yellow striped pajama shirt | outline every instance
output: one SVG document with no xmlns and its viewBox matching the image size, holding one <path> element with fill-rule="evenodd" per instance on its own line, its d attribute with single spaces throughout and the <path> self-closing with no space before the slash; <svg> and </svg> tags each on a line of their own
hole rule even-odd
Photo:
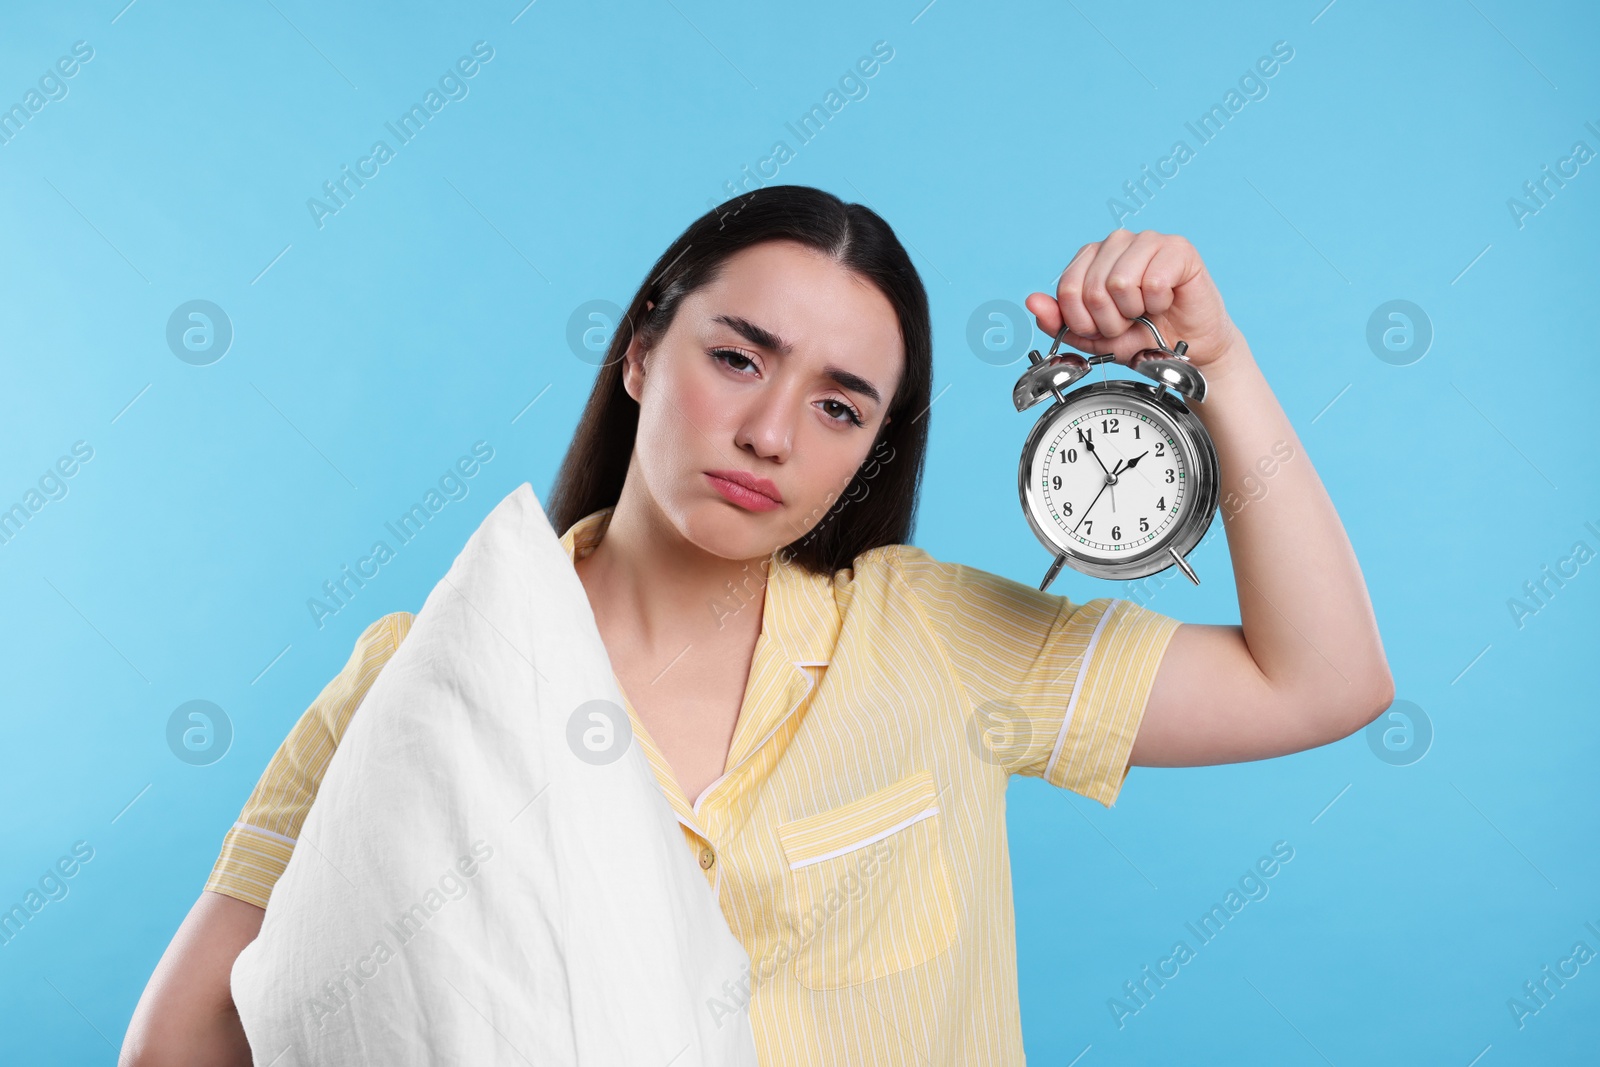
<svg viewBox="0 0 1600 1067">
<path fill-rule="evenodd" d="M 752 973 L 706 1009 L 719 1016 L 748 1010 L 763 1065 L 1022 1064 L 1014 919 L 1004 801 L 1009 775 L 1030 775 L 1110 806 L 1120 791 L 1155 673 L 1179 621 L 1115 597 L 1076 602 L 976 568 L 936 560 L 921 548 L 900 544 L 873 548 L 831 577 L 810 575 L 776 550 L 770 565 L 762 625 L 724 773 L 691 801 L 629 703 L 630 725 L 731 928 L 749 953 Z M 223 845 L 205 888 L 265 907 L 340 738 L 374 679 L 409 631 L 414 615 L 396 611 L 363 631 L 348 662 L 303 714 L 268 764 Z M 575 561 L 599 544 L 613 509 L 605 507 L 576 523 L 560 540 Z"/>
</svg>

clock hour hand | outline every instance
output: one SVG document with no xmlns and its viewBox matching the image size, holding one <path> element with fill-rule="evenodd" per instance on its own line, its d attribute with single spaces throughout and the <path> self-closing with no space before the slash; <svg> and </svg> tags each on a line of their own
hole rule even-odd
<svg viewBox="0 0 1600 1067">
<path fill-rule="evenodd" d="M 1125 473 L 1135 467 L 1135 466 L 1144 455 L 1148 454 L 1148 448 L 1146 451 L 1126 462 L 1126 466 L 1122 466 L 1117 473 Z M 1112 494 L 1112 511 L 1116 511 L 1115 497 L 1114 488 Z"/>
</svg>

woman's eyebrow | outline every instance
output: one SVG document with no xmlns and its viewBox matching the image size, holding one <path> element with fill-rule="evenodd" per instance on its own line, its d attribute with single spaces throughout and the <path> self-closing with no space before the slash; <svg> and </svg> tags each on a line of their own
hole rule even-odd
<svg viewBox="0 0 1600 1067">
<path fill-rule="evenodd" d="M 732 315 L 723 314 L 714 317 L 713 321 L 730 327 L 740 334 L 752 344 L 773 351 L 788 355 L 792 350 L 793 346 L 772 332 L 741 317 Z"/>
<path fill-rule="evenodd" d="M 786 355 L 792 353 L 793 345 L 769 330 L 739 316 L 722 314 L 715 316 L 712 321 L 730 327 L 752 344 L 770 351 Z M 831 365 L 823 367 L 823 374 L 838 385 L 867 397 L 875 403 L 882 403 L 881 394 L 870 381 L 850 371 Z"/>
</svg>

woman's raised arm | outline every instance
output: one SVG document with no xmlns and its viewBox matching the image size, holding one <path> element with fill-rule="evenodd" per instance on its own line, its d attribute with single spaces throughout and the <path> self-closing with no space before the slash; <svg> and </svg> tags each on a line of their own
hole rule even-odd
<svg viewBox="0 0 1600 1067">
<path fill-rule="evenodd" d="M 1149 315 L 1171 342 L 1187 340 L 1189 358 L 1208 378 L 1207 399 L 1191 406 L 1214 441 L 1220 466 L 1222 514 L 1237 585 L 1242 625 L 1184 624 L 1175 632 L 1159 667 L 1129 761 L 1138 766 L 1183 766 L 1243 762 L 1304 750 L 1345 737 L 1372 722 L 1393 700 L 1393 683 L 1359 563 L 1321 481 L 1194 247 L 1181 236 L 1118 229 L 1104 240 L 1085 245 L 1063 272 L 1054 298 L 1037 292 L 1026 301 L 1043 330 L 1053 335 L 1067 323 L 1066 344 L 1094 354 L 1112 353 L 1121 364 L 1150 341 L 1133 318 Z"/>
</svg>

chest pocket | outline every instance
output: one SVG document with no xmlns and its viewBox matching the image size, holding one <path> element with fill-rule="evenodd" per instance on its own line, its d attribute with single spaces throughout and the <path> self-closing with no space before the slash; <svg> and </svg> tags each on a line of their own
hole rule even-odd
<svg viewBox="0 0 1600 1067">
<path fill-rule="evenodd" d="M 798 903 L 794 934 L 795 976 L 810 989 L 830 989 L 869 981 L 928 961 L 949 948 L 957 928 L 956 903 L 945 861 L 941 819 L 932 772 L 925 768 L 889 786 L 835 808 L 776 826 L 776 831 L 788 863 Z"/>
</svg>

